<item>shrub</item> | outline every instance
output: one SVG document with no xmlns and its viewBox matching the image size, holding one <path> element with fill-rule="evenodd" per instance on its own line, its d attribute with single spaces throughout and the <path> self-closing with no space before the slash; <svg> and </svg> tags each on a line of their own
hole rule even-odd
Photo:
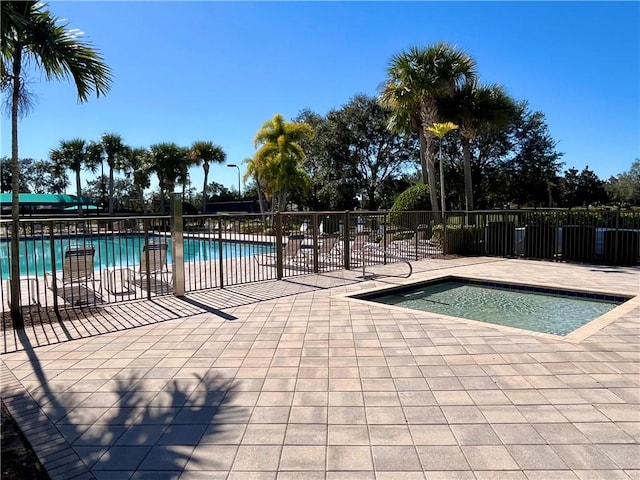
<svg viewBox="0 0 640 480">
<path fill-rule="evenodd" d="M 393 205 L 390 211 L 405 211 L 430 210 L 430 202 L 428 185 L 422 184 L 417 184 L 410 187 L 400 194 L 398 196 L 395 200 Z"/>
<path fill-rule="evenodd" d="M 405 212 L 424 211 L 430 209 L 430 202 L 428 185 L 422 184 L 417 184 L 403 191 L 395 200 L 390 212 L 390 222 L 393 224 L 405 229 L 415 230 L 418 225 L 425 222 L 419 215 Z"/>
</svg>

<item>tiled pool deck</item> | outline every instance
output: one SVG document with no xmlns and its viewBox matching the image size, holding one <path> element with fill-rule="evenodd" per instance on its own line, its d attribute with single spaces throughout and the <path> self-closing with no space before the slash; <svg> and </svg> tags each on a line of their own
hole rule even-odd
<svg viewBox="0 0 640 480">
<path fill-rule="evenodd" d="M 363 282 L 358 271 L 342 271 L 197 293 L 183 299 L 168 297 L 105 307 L 98 314 L 27 328 L 21 336 L 5 330 L 1 357 L 3 398 L 53 479 L 296 479 L 353 480 L 628 479 L 640 479 L 640 297 L 635 298 L 597 324 L 592 324 L 566 339 L 351 300 L 346 294 L 388 285 L 451 275 L 633 295 L 640 294 L 640 269 L 478 258 L 414 262 L 414 274 L 409 280 L 383 276 Z"/>
</svg>

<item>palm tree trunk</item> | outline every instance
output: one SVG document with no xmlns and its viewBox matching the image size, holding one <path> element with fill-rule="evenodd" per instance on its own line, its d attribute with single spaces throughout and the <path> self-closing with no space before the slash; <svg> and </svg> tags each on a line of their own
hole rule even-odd
<svg viewBox="0 0 640 480">
<path fill-rule="evenodd" d="M 209 166 L 208 161 L 204 160 L 203 163 L 204 177 L 204 181 L 202 193 L 202 211 L 203 215 L 206 211 L 207 195 L 207 184 L 208 180 Z"/>
<path fill-rule="evenodd" d="M 113 217 L 114 211 L 114 177 L 113 166 L 110 162 L 109 165 L 109 169 L 110 167 L 109 174 L 109 215 Z"/>
<path fill-rule="evenodd" d="M 461 135 L 461 143 L 463 151 L 463 162 L 465 185 L 465 205 L 466 211 L 471 211 L 474 209 L 473 190 L 471 163 L 471 148 L 469 139 Z"/>
<path fill-rule="evenodd" d="M 420 116 L 421 122 L 421 130 L 425 140 L 425 155 L 429 188 L 430 199 L 435 223 L 440 224 L 442 220 L 438 203 L 437 192 L 435 164 L 432 145 L 433 145 L 433 135 L 426 130 L 435 122 L 437 115 L 437 108 L 433 99 L 427 99 L 421 106 Z"/>
<path fill-rule="evenodd" d="M 430 199 L 435 223 L 439 225 L 442 221 L 438 200 L 435 163 L 432 150 L 433 138 L 431 135 L 425 136 L 426 144 L 426 155 L 428 171 L 428 178 Z"/>
<path fill-rule="evenodd" d="M 78 212 L 79 216 L 83 216 L 83 212 L 81 194 L 81 184 L 80 169 L 76 170 L 76 187 L 78 206 Z"/>
<path fill-rule="evenodd" d="M 20 277 L 19 264 L 19 178 L 20 172 L 18 158 L 18 108 L 20 92 L 20 82 L 22 51 L 22 45 L 16 41 L 13 59 L 13 81 L 11 114 L 12 168 L 12 220 L 11 241 L 11 316 L 14 328 L 23 330 L 24 326 L 21 309 Z"/>
<path fill-rule="evenodd" d="M 427 149 L 425 135 L 420 127 L 419 133 L 420 147 L 420 161 L 421 165 L 422 181 L 424 184 L 428 184 L 428 172 L 426 156 L 426 151 Z"/>
</svg>

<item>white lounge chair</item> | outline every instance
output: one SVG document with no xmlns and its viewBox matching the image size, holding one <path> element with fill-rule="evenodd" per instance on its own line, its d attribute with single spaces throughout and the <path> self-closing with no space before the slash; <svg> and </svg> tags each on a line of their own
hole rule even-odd
<svg viewBox="0 0 640 480">
<path fill-rule="evenodd" d="M 155 281 L 159 278 L 161 282 L 169 284 L 169 271 L 167 263 L 167 254 L 168 246 L 166 242 L 164 243 L 150 243 L 145 245 L 142 251 L 140 264 L 136 267 L 128 268 L 128 283 L 139 283 L 144 287 L 145 283 L 144 280 L 152 277 Z"/>
<path fill-rule="evenodd" d="M 339 236 L 338 234 L 329 234 L 318 237 L 318 264 L 330 264 L 332 260 L 336 260 L 337 258 L 333 251 L 336 246 Z M 300 249 L 306 263 L 313 263 L 314 252 L 313 245 L 307 245 L 307 247 L 312 247 Z M 337 263 L 336 261 L 332 263 Z"/>
<path fill-rule="evenodd" d="M 305 238 L 305 235 L 289 235 L 283 250 L 283 265 L 288 265 L 298 263 L 301 256 L 301 251 L 302 243 Z M 274 252 L 269 254 L 257 254 L 253 256 L 258 265 L 265 266 L 276 266 L 277 256 Z"/>
<path fill-rule="evenodd" d="M 95 268 L 94 264 L 95 250 L 94 246 L 69 246 L 66 251 L 63 263 L 63 267 L 61 271 L 55 271 L 45 275 L 45 285 L 53 291 L 56 295 L 60 296 L 66 300 L 69 295 L 65 295 L 65 289 L 71 288 L 71 302 L 75 305 L 88 302 L 88 292 L 90 286 L 95 292 L 97 283 L 99 288 L 100 282 L 100 278 L 95 275 Z M 78 292 L 74 293 L 73 286 L 78 286 Z M 55 277 L 55 288 L 54 290 L 53 277 Z M 85 294 L 81 295 L 84 289 Z"/>
</svg>

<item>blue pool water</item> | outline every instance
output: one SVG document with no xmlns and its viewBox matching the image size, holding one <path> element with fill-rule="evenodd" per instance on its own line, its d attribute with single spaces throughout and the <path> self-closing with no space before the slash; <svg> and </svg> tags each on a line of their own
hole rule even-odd
<svg viewBox="0 0 640 480">
<path fill-rule="evenodd" d="M 80 236 L 60 238 L 54 240 L 56 270 L 61 270 L 63 263 L 64 254 L 69 245 L 88 246 L 93 245 L 96 253 L 94 261 L 96 269 L 101 268 L 138 265 L 144 244 L 144 236 L 138 235 L 113 235 L 111 236 L 92 236 L 84 237 Z M 20 243 L 20 275 L 35 275 L 39 276 L 52 271 L 52 260 L 51 249 L 48 237 L 34 239 L 23 239 Z M 220 258 L 218 240 L 211 241 L 202 239 L 184 238 L 184 258 L 186 262 L 213 260 Z M 243 257 L 261 253 L 269 253 L 273 251 L 273 246 L 263 244 L 231 242 L 222 242 L 222 258 Z M 2 279 L 8 278 L 9 272 L 10 242 L 0 242 L 0 271 Z M 172 257 L 171 239 L 163 237 L 150 237 L 150 243 L 168 241 L 167 263 L 171 265 Z"/>
<path fill-rule="evenodd" d="M 562 292 L 511 285 L 488 284 L 461 279 L 450 279 L 415 286 L 390 293 L 381 292 L 357 297 L 384 304 L 400 306 L 417 310 L 441 314 L 558 335 L 565 335 L 616 307 L 628 299 L 621 297 L 599 296 L 572 292 Z"/>
</svg>

